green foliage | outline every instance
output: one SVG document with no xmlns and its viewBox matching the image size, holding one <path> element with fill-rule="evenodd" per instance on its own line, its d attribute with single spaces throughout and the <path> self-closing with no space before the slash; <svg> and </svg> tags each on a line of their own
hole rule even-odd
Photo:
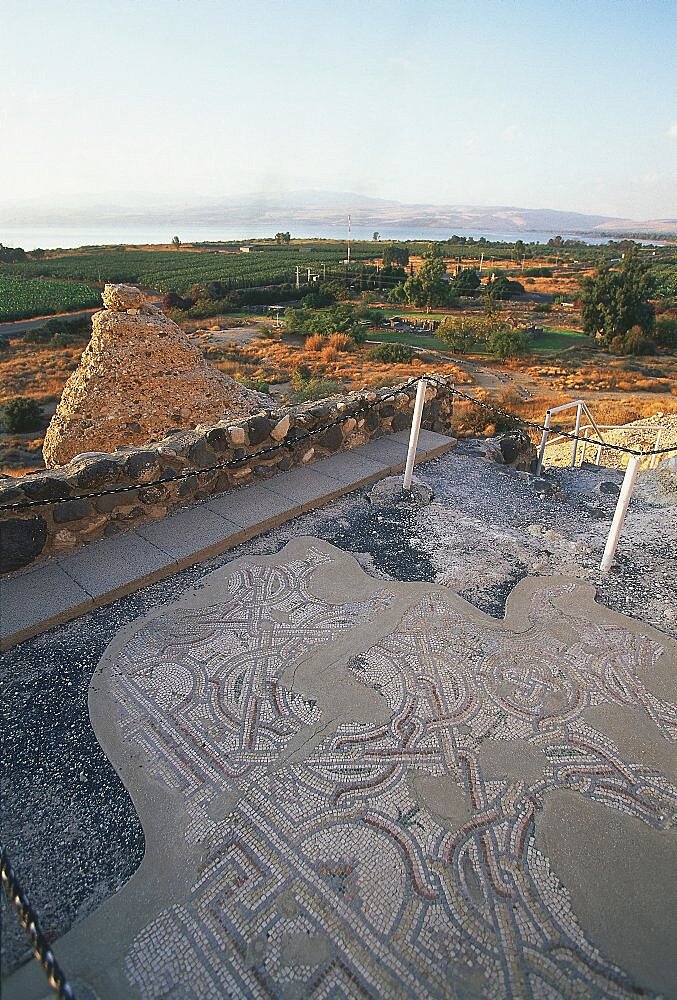
<svg viewBox="0 0 677 1000">
<path fill-rule="evenodd" d="M 661 346 L 672 348 L 677 347 L 677 319 L 673 319 L 666 317 L 662 317 L 656 320 L 654 336 L 656 343 Z"/>
<path fill-rule="evenodd" d="M 508 278 L 503 275 L 499 275 L 492 281 L 488 282 L 487 287 L 487 294 L 491 297 L 497 300 L 507 300 L 518 296 L 524 294 L 525 290 L 523 285 L 519 282 Z"/>
<path fill-rule="evenodd" d="M 27 280 L 14 278 L 0 277 L 0 321 L 11 321 L 36 316 L 88 308 L 101 304 L 100 292 L 86 285 L 62 281 L 40 280 Z"/>
<path fill-rule="evenodd" d="M 303 381 L 298 378 L 294 378 L 295 372 L 292 378 L 292 384 L 293 390 L 289 397 L 293 403 L 299 403 L 309 401 L 319 400 L 338 393 L 342 390 L 342 384 L 337 381 L 316 377 L 312 377 Z M 298 372 L 301 366 L 295 371 Z"/>
<path fill-rule="evenodd" d="M 12 263 L 21 262 L 26 259 L 26 252 L 21 248 L 14 248 L 6 247 L 0 243 L 0 263 Z"/>
<path fill-rule="evenodd" d="M 488 339 L 487 345 L 491 353 L 502 359 L 517 357 L 530 353 L 530 344 L 527 336 L 523 331 L 500 325 L 497 329 L 493 330 Z"/>
<path fill-rule="evenodd" d="M 276 244 L 281 245 L 289 245 L 291 239 L 290 232 L 288 231 L 286 232 L 277 232 L 275 235 L 275 240 Z"/>
<path fill-rule="evenodd" d="M 646 335 L 640 327 L 636 325 L 629 330 L 626 334 L 613 337 L 609 346 L 611 352 L 620 355 L 653 355 L 657 353 L 656 343 L 654 339 Z"/>
<path fill-rule="evenodd" d="M 542 277 L 551 278 L 553 274 L 552 268 L 546 267 L 532 267 L 526 269 L 522 272 L 525 277 Z"/>
<path fill-rule="evenodd" d="M 181 245 L 181 241 L 179 237 L 175 235 L 172 239 L 172 243 L 178 251 Z"/>
<path fill-rule="evenodd" d="M 26 343 L 40 343 L 60 347 L 83 342 L 91 336 L 91 319 L 87 316 L 83 316 L 72 319 L 53 319 L 40 326 L 34 327 L 25 331 L 21 339 Z"/>
<path fill-rule="evenodd" d="M 442 321 L 437 331 L 437 336 L 446 343 L 457 353 L 466 353 L 477 348 L 485 348 L 492 334 L 500 328 L 500 323 L 496 318 L 488 316 L 474 317 L 465 316 L 456 318 L 448 318 Z"/>
<path fill-rule="evenodd" d="M 409 251 L 406 246 L 394 244 L 388 244 L 383 251 L 383 263 L 384 267 L 396 266 L 405 267 L 409 264 Z"/>
<path fill-rule="evenodd" d="M 582 320 L 585 332 L 593 336 L 600 334 L 607 345 L 617 338 L 623 338 L 636 325 L 647 337 L 653 330 L 655 319 L 654 309 L 648 300 L 652 289 L 652 281 L 647 267 L 636 252 L 627 252 L 620 268 L 601 267 L 595 277 L 584 278 L 581 283 Z"/>
<path fill-rule="evenodd" d="M 451 286 L 454 294 L 458 296 L 470 296 L 474 295 L 481 284 L 481 280 L 477 271 L 472 268 L 461 269 L 454 279 Z"/>
<path fill-rule="evenodd" d="M 238 377 L 236 376 L 234 380 L 246 388 L 268 395 L 270 394 L 270 388 L 269 383 L 262 379 L 258 379 L 245 376 Z"/>
<path fill-rule="evenodd" d="M 4 408 L 4 423 L 5 431 L 9 433 L 23 433 L 39 429 L 43 421 L 41 408 L 35 400 L 27 397 L 16 397 L 8 401 Z"/>
<path fill-rule="evenodd" d="M 369 357 L 374 360 L 382 362 L 401 363 L 409 363 L 413 356 L 413 349 L 404 344 L 381 344 L 369 351 Z"/>
<path fill-rule="evenodd" d="M 437 245 L 434 246 L 416 275 L 410 275 L 403 284 L 403 293 L 407 302 L 413 306 L 429 308 L 444 305 L 448 303 L 452 294 L 448 282 L 442 279 L 446 272 L 446 265 L 444 259 L 436 250 Z"/>
</svg>

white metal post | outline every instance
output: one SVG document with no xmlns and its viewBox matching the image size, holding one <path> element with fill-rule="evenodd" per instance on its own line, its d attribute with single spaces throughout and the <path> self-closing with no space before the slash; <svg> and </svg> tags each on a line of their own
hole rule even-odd
<svg viewBox="0 0 677 1000">
<path fill-rule="evenodd" d="M 618 542 L 639 470 L 640 458 L 632 455 L 629 459 L 620 493 L 600 566 L 601 572 L 608 572 L 613 562 Z"/>
<path fill-rule="evenodd" d="M 580 401 L 577 406 L 576 418 L 574 432 L 575 436 L 573 442 L 571 465 L 572 469 L 576 466 L 576 462 L 578 443 L 578 435 L 580 431 L 582 412 L 582 404 Z"/>
<path fill-rule="evenodd" d="M 581 446 L 581 467 L 584 464 L 590 429 L 588 426 L 585 427 L 583 440 Z"/>
<path fill-rule="evenodd" d="M 412 423 L 409 444 L 403 484 L 403 489 L 409 491 L 411 488 L 415 458 L 427 386 L 426 379 L 420 379 L 418 383 L 416 396 L 412 419 Z"/>
<path fill-rule="evenodd" d="M 544 425 L 538 455 L 536 471 L 536 478 L 541 475 L 545 449 L 548 438 L 551 418 L 551 410 L 547 409 L 545 416 Z"/>
</svg>

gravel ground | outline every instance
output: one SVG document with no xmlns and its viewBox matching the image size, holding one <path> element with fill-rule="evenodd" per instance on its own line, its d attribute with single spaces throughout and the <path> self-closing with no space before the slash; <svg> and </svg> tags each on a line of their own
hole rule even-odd
<svg viewBox="0 0 677 1000">
<path fill-rule="evenodd" d="M 438 582 L 459 591 L 463 597 L 487 613 L 502 617 L 506 596 L 524 575 L 561 573 L 578 576 L 597 586 L 599 602 L 677 636 L 675 549 L 677 493 L 674 476 L 666 472 L 643 475 L 631 506 L 614 570 L 604 579 L 598 569 L 622 474 L 612 469 L 551 469 L 546 480 L 533 484 L 526 475 L 479 460 L 471 441 L 463 441 L 453 452 L 423 466 L 418 475 L 435 491 L 432 503 L 422 508 L 401 504 L 371 506 L 365 491 L 346 497 L 324 510 L 308 514 L 246 544 L 20 645 L 6 655 L 1 673 L 4 750 L 2 838 L 18 876 L 50 939 L 58 937 L 124 884 L 142 860 L 144 846 L 142 831 L 129 797 L 97 743 L 88 721 L 87 694 L 90 678 L 103 651 L 121 627 L 157 605 L 171 602 L 211 571 L 244 554 L 277 552 L 292 536 L 314 535 L 354 553 L 365 569 L 376 577 Z M 22 931 L 3 900 L 2 966 L 5 973 L 30 955 Z"/>
</svg>

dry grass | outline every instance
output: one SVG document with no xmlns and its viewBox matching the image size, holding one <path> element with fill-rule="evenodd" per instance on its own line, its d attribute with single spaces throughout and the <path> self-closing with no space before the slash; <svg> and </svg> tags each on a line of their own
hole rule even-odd
<svg viewBox="0 0 677 1000">
<path fill-rule="evenodd" d="M 327 339 L 327 348 L 339 352 L 350 352 L 355 348 L 355 343 L 351 337 L 348 334 L 339 332 L 334 332 Z"/>
<path fill-rule="evenodd" d="M 58 401 L 68 377 L 76 368 L 83 350 L 83 345 L 59 348 L 50 345 L 26 344 L 20 341 L 12 341 L 9 350 L 0 354 L 0 405 L 4 405 L 9 399 L 18 396 L 25 396 L 33 399 L 42 404 Z"/>
<path fill-rule="evenodd" d="M 312 334 L 305 339 L 305 350 L 309 353 L 316 353 L 321 351 L 327 346 L 327 338 L 320 334 Z"/>
</svg>

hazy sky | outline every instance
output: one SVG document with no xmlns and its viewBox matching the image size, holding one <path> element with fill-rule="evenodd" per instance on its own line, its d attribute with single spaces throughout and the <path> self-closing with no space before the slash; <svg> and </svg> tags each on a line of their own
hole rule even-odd
<svg viewBox="0 0 677 1000">
<path fill-rule="evenodd" d="M 677 217 L 677 3 L 673 0 L 512 0 L 508 2 L 425 0 L 0 0 L 0 200 L 12 202 L 146 192 L 180 198 L 308 188 L 348 191 L 407 201 L 565 209 L 639 218 Z"/>
</svg>

